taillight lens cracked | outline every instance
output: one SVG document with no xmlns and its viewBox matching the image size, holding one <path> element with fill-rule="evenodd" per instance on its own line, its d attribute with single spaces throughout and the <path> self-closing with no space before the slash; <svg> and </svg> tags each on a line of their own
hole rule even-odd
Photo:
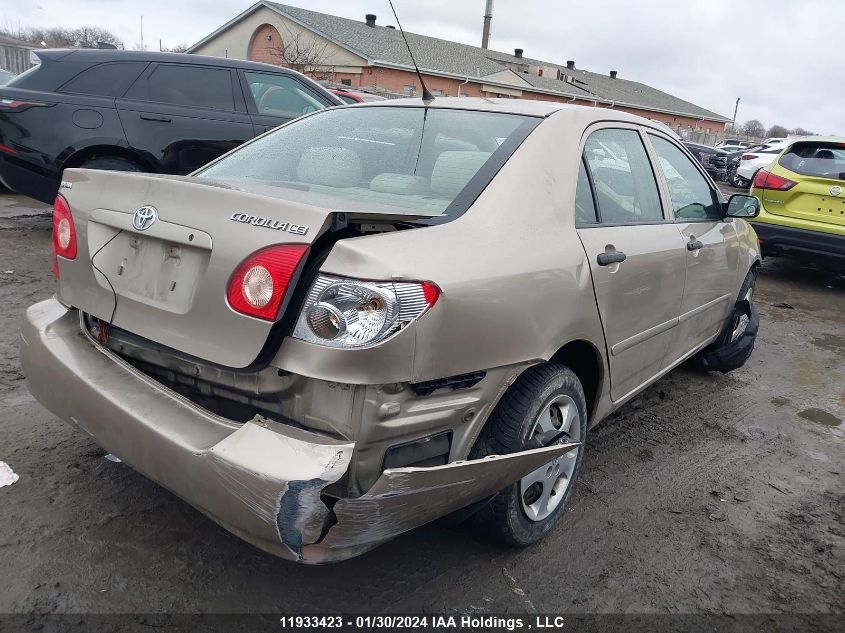
<svg viewBox="0 0 845 633">
<path fill-rule="evenodd" d="M 263 320 L 274 321 L 278 318 L 280 309 L 288 292 L 292 279 L 308 250 L 308 245 L 288 244 L 268 247 L 253 253 L 238 266 L 229 281 L 227 289 L 227 299 L 230 307 L 237 312 Z"/>
</svg>

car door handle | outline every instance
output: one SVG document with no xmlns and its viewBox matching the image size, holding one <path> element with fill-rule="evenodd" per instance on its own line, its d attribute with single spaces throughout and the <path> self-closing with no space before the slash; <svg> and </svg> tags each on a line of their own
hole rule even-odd
<svg viewBox="0 0 845 633">
<path fill-rule="evenodd" d="M 687 243 L 687 251 L 693 251 L 698 250 L 703 248 L 703 243 L 699 240 L 692 240 Z"/>
<path fill-rule="evenodd" d="M 164 122 L 169 123 L 171 122 L 171 118 L 160 116 L 141 114 L 140 117 L 143 120 L 159 122 Z"/>
<path fill-rule="evenodd" d="M 599 266 L 607 266 L 616 263 L 620 263 L 626 260 L 626 254 L 622 252 L 604 252 L 597 255 L 597 262 Z"/>
</svg>

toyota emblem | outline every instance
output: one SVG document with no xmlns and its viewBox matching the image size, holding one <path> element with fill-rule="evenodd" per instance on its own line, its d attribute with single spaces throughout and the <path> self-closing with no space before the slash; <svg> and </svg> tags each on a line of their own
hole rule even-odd
<svg viewBox="0 0 845 633">
<path fill-rule="evenodd" d="M 156 220 L 158 216 L 157 210 L 151 206 L 142 206 L 133 214 L 133 227 L 139 231 L 143 231 L 149 228 Z"/>
</svg>

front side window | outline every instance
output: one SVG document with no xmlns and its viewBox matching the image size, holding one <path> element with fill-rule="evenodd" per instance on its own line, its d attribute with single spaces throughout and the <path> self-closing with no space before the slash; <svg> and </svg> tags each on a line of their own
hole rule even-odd
<svg viewBox="0 0 845 633">
<path fill-rule="evenodd" d="M 664 219 L 655 176 L 638 131 L 627 129 L 603 129 L 592 133 L 586 142 L 584 152 L 592 177 L 602 223 L 629 223 L 658 221 Z"/>
<path fill-rule="evenodd" d="M 845 179 L 845 143 L 836 143 L 812 141 L 794 143 L 783 155 L 779 160 L 780 165 L 798 174 L 808 176 L 840 180 Z"/>
<path fill-rule="evenodd" d="M 274 187 L 277 195 L 306 203 L 351 211 L 377 211 L 410 215 L 455 216 L 463 212 L 541 119 L 517 115 L 436 108 L 386 106 L 331 109 L 295 121 L 242 147 L 197 174 L 199 178 L 235 181 L 250 181 Z"/>
<path fill-rule="evenodd" d="M 286 118 L 295 118 L 327 107 L 328 103 L 318 98 L 295 79 L 288 76 L 265 73 L 243 72 L 255 102 L 258 114 Z"/>
<path fill-rule="evenodd" d="M 695 165 L 679 148 L 669 141 L 661 137 L 648 134 L 657 155 L 664 175 L 666 179 L 676 219 L 722 219 L 721 208 L 708 182 Z"/>
<path fill-rule="evenodd" d="M 130 98 L 169 104 L 229 111 L 234 111 L 234 100 L 231 75 L 227 69 L 171 64 L 163 64 L 156 67 L 147 80 L 136 83 L 126 96 Z"/>
</svg>

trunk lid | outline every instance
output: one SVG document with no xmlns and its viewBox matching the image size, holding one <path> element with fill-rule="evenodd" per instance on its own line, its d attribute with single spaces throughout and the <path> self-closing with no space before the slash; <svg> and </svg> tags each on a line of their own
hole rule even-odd
<svg viewBox="0 0 845 633">
<path fill-rule="evenodd" d="M 252 253 L 272 244 L 310 244 L 331 226 L 335 210 L 284 198 L 269 187 L 237 187 L 224 183 L 182 177 L 72 169 L 65 171 L 60 192 L 69 202 L 77 231 L 78 253 L 75 260 L 59 259 L 59 298 L 64 302 L 114 325 L 162 345 L 224 366 L 240 368 L 250 365 L 261 352 L 274 323 L 234 312 L 226 300 L 227 285 L 235 268 Z M 158 217 L 141 231 L 133 221 L 136 211 L 143 207 L 154 207 Z M 296 280 L 295 276 L 287 292 L 289 298 Z"/>
</svg>

